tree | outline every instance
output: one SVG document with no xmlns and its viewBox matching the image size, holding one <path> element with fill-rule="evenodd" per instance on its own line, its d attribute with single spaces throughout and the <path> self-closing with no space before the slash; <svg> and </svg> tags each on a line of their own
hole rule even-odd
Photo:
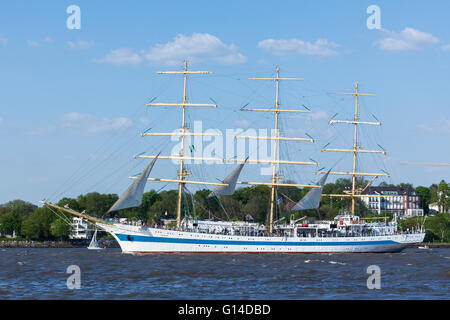
<svg viewBox="0 0 450 320">
<path fill-rule="evenodd" d="M 424 214 L 427 215 L 429 214 L 429 207 L 431 196 L 430 189 L 426 187 L 422 186 L 419 186 L 415 189 L 418 194 L 419 194 L 420 198 L 420 204 L 424 211 Z"/>
<path fill-rule="evenodd" d="M 71 225 L 70 225 L 65 221 L 59 218 L 57 219 L 51 223 L 50 227 L 50 231 L 51 235 L 57 238 L 62 241 L 63 240 L 67 240 L 69 237 L 71 229 Z"/>
<path fill-rule="evenodd" d="M 431 241 L 450 242 L 450 213 L 443 213 L 435 216 L 430 216 L 426 217 L 425 223 L 425 227 L 426 233 L 424 241 Z M 422 217 L 410 217 L 412 218 L 402 219 L 399 222 L 401 230 L 416 228 L 423 224 L 424 218 Z"/>
<path fill-rule="evenodd" d="M 439 184 L 438 186 L 437 193 L 438 206 L 441 208 L 441 212 L 448 212 L 449 206 L 450 208 L 450 188 L 448 184 L 443 179 Z"/>
<path fill-rule="evenodd" d="M 221 196 L 220 198 L 220 202 L 222 206 L 221 210 L 217 212 L 217 216 L 218 218 L 222 218 L 224 220 L 232 219 L 236 217 L 241 218 L 241 206 L 238 200 L 235 199 L 231 196 Z"/>
<path fill-rule="evenodd" d="M 20 216 L 25 216 L 29 215 L 33 212 L 38 208 L 37 206 L 25 201 L 21 200 L 12 200 L 0 206 L 0 215 L 14 211 L 14 212 Z"/>
<path fill-rule="evenodd" d="M 167 211 L 168 216 L 173 217 L 176 213 L 177 200 L 178 194 L 176 190 L 171 190 L 167 191 L 163 191 L 159 193 L 157 197 L 155 202 L 150 206 L 148 214 L 148 218 L 150 222 L 158 222 L 163 214 Z"/>
<path fill-rule="evenodd" d="M 19 214 L 15 213 L 17 212 L 12 211 L 12 212 L 5 214 L 0 217 L 0 231 L 6 234 L 12 235 L 15 231 L 16 236 L 20 234 L 21 228 L 22 219 Z"/>
<path fill-rule="evenodd" d="M 242 220 L 248 215 L 249 215 L 254 218 L 258 216 L 261 210 L 261 202 L 256 198 L 251 198 L 244 206 L 242 209 L 242 214 L 240 218 L 240 220 Z"/>
<path fill-rule="evenodd" d="M 196 207 L 195 210 L 196 218 L 199 219 L 205 219 L 209 217 L 209 212 L 212 210 L 217 210 L 219 209 L 219 205 L 216 199 L 213 197 L 208 198 L 208 197 L 211 192 L 210 190 L 206 189 L 201 189 L 203 190 L 198 190 L 194 195 L 194 202 Z"/>
<path fill-rule="evenodd" d="M 56 218 L 52 211 L 45 207 L 37 209 L 29 216 L 22 222 L 22 234 L 28 239 L 39 240 L 48 239 L 51 237 L 50 230 L 50 225 Z"/>
<path fill-rule="evenodd" d="M 34 218 L 29 217 L 22 222 L 21 231 L 22 229 L 22 234 L 29 240 L 36 240 L 40 239 L 41 235 L 41 226 L 38 220 Z"/>
<path fill-rule="evenodd" d="M 96 217 L 103 217 L 106 213 L 118 199 L 118 196 L 115 194 L 101 194 L 97 192 L 93 192 L 85 195 L 78 196 L 77 201 L 79 205 L 79 210 L 85 210 L 89 214 Z"/>
<path fill-rule="evenodd" d="M 352 180 L 347 178 L 338 178 L 335 183 L 336 186 L 341 189 L 346 188 L 351 188 L 352 186 Z"/>
<path fill-rule="evenodd" d="M 76 211 L 80 211 L 80 206 L 77 200 L 78 199 L 69 198 L 65 198 L 67 197 L 63 198 L 59 201 L 58 201 L 57 205 L 63 207 L 67 205 L 70 208 Z"/>
</svg>

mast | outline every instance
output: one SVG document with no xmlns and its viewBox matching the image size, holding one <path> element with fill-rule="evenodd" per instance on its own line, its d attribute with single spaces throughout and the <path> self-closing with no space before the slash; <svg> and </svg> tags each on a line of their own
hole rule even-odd
<svg viewBox="0 0 450 320">
<path fill-rule="evenodd" d="M 355 111 L 353 121 L 339 120 L 329 120 L 330 124 L 340 123 L 353 124 L 354 128 L 353 143 L 353 149 L 321 149 L 321 151 L 340 152 L 349 152 L 353 154 L 353 161 L 352 172 L 330 172 L 330 174 L 343 175 L 352 175 L 352 189 L 350 195 L 334 194 L 323 194 L 323 196 L 351 197 L 352 201 L 351 210 L 351 215 L 355 215 L 355 202 L 357 198 L 361 196 L 361 194 L 377 177 L 382 176 L 390 177 L 390 175 L 381 173 L 365 173 L 356 171 L 357 153 L 378 153 L 386 155 L 386 151 L 372 150 L 363 150 L 359 144 L 358 146 L 358 139 L 357 130 L 358 124 L 376 125 L 380 126 L 382 122 L 375 122 L 359 121 L 360 119 L 358 113 L 358 96 L 375 96 L 375 94 L 360 93 L 359 90 L 358 82 L 355 83 L 355 92 L 349 93 L 338 92 L 335 94 L 351 95 L 355 95 Z M 373 176 L 373 179 L 369 182 L 367 186 L 361 189 L 356 189 L 356 176 Z M 320 173 L 327 173 L 321 171 Z"/>
<path fill-rule="evenodd" d="M 292 141 L 306 141 L 315 142 L 315 139 L 295 138 L 289 138 L 281 137 L 278 126 L 279 116 L 280 112 L 292 112 L 305 113 L 312 112 L 309 110 L 302 110 L 280 109 L 279 96 L 279 82 L 282 80 L 305 80 L 302 78 L 280 78 L 279 73 L 280 68 L 277 65 L 276 70 L 276 78 L 248 78 L 251 80 L 268 80 L 276 82 L 275 103 L 275 108 L 263 108 L 253 109 L 241 108 L 241 111 L 253 111 L 274 112 L 274 136 L 266 137 L 236 136 L 235 138 L 273 140 L 274 142 L 273 150 L 272 173 L 271 183 L 245 182 L 237 182 L 243 184 L 267 185 L 271 187 L 270 211 L 269 220 L 269 232 L 272 233 L 273 229 L 273 223 L 275 204 L 275 188 L 278 186 L 292 186 L 315 187 L 319 187 L 321 186 L 311 185 L 287 184 L 280 183 L 277 181 L 285 178 L 277 174 L 277 164 L 284 163 L 310 165 L 314 165 L 318 166 L 318 163 L 312 162 L 286 161 L 282 161 L 278 160 L 279 148 L 279 140 Z"/>
<path fill-rule="evenodd" d="M 273 80 L 277 82 L 276 89 L 275 107 L 254 109 L 249 109 L 241 108 L 241 111 L 251 111 L 274 112 L 275 116 L 274 122 L 275 130 L 275 135 L 267 137 L 251 136 L 235 136 L 235 139 L 253 139 L 274 140 L 274 158 L 269 160 L 253 159 L 227 159 L 212 157 L 198 157 L 186 156 L 184 153 L 184 137 L 197 135 L 212 136 L 222 135 L 219 133 L 191 133 L 185 125 L 185 112 L 187 107 L 213 107 L 217 108 L 218 104 L 196 104 L 188 102 L 186 96 L 186 83 L 188 74 L 211 74 L 211 72 L 205 71 L 187 71 L 187 63 L 185 60 L 184 65 L 184 71 L 178 72 L 174 71 L 166 72 L 158 72 L 158 74 L 184 74 L 183 103 L 150 103 L 146 106 L 153 107 L 157 106 L 172 107 L 182 107 L 182 121 L 180 130 L 178 132 L 166 133 L 142 133 L 141 136 L 179 136 L 181 139 L 181 149 L 179 154 L 173 155 L 159 155 L 157 159 L 170 159 L 180 161 L 178 173 L 178 179 L 156 178 L 148 178 L 149 181 L 169 182 L 178 183 L 177 220 L 177 226 L 180 226 L 181 220 L 181 205 L 182 189 L 185 184 L 194 184 L 224 186 L 229 186 L 225 183 L 189 180 L 184 177 L 190 174 L 184 170 L 183 162 L 189 160 L 214 161 L 225 163 L 243 162 L 254 163 L 264 163 L 273 165 L 272 182 L 237 181 L 236 184 L 251 185 L 262 185 L 271 186 L 271 191 L 270 232 L 272 232 L 275 201 L 275 186 L 303 187 L 320 188 L 321 186 L 317 185 L 286 183 L 281 183 L 277 182 L 283 177 L 277 176 L 277 164 L 320 165 L 315 162 L 309 162 L 278 160 L 278 140 L 291 141 L 304 141 L 315 142 L 315 139 L 299 138 L 281 137 L 278 130 L 278 117 L 280 112 L 298 112 L 307 113 L 311 110 L 285 109 L 281 109 L 278 98 L 279 84 L 279 80 L 304 80 L 299 78 L 279 78 L 279 68 L 277 67 L 277 78 L 249 78 L 252 80 Z M 155 155 L 138 155 L 133 158 L 155 158 Z M 136 179 L 136 177 L 128 177 L 132 179 Z"/>
<path fill-rule="evenodd" d="M 179 168 L 177 172 L 178 180 L 170 179 L 162 179 L 148 178 L 148 180 L 174 182 L 178 183 L 177 215 L 176 223 L 179 228 L 181 221 L 181 214 L 182 194 L 184 185 L 190 182 L 185 179 L 185 177 L 191 174 L 184 167 L 184 160 L 186 160 L 184 153 L 185 136 L 194 134 L 187 131 L 189 130 L 185 123 L 186 107 L 212 107 L 217 108 L 218 104 L 202 104 L 188 103 L 186 94 L 187 82 L 187 74 L 212 74 L 208 71 L 188 71 L 188 65 L 186 59 L 184 62 L 184 71 L 174 71 L 158 72 L 158 74 L 182 74 L 184 79 L 183 86 L 183 96 L 182 103 L 150 103 L 146 106 L 159 106 L 180 107 L 182 112 L 182 117 L 181 126 L 179 132 L 173 133 L 142 133 L 141 136 L 162 135 L 166 136 L 177 135 L 181 138 L 181 145 L 179 154 L 176 156 L 161 156 L 160 159 L 177 159 L 179 162 Z M 228 184 L 223 184 L 211 183 L 199 181 L 196 181 L 192 183 L 203 184 L 226 185 Z M 157 156 L 135 156 L 135 158 L 154 158 Z M 194 133 L 197 135 L 219 135 L 221 134 L 216 134 Z"/>
</svg>

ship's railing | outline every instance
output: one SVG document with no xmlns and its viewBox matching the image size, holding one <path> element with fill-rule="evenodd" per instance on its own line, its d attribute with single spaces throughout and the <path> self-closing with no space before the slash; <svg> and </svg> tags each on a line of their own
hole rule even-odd
<svg viewBox="0 0 450 320">
<path fill-rule="evenodd" d="M 154 225 L 151 227 L 160 229 L 196 233 L 220 235 L 226 235 L 258 237 L 289 237 L 293 236 L 293 232 L 279 232 L 270 234 L 269 232 L 262 230 L 230 230 L 226 229 L 221 231 L 217 230 L 211 230 L 194 227 L 171 227 L 164 225 Z M 353 237 L 380 237 L 390 235 L 401 235 L 422 233 L 422 230 L 405 230 L 407 231 L 383 232 L 372 233 L 366 232 L 344 232 L 340 231 L 312 232 L 298 232 L 296 237 L 303 238 L 310 238 Z"/>
</svg>

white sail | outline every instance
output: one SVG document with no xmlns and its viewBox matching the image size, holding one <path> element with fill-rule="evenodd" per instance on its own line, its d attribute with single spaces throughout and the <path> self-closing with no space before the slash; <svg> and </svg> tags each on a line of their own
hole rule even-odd
<svg viewBox="0 0 450 320">
<path fill-rule="evenodd" d="M 327 172 L 318 182 L 318 185 L 322 186 L 319 188 L 313 188 L 298 202 L 290 209 L 297 211 L 302 210 L 315 209 L 319 207 L 323 187 L 328 176 L 329 172 Z"/>
<path fill-rule="evenodd" d="M 97 229 L 96 229 L 93 236 L 89 246 L 88 248 L 97 248 L 99 247 L 98 244 L 96 237 L 97 233 Z"/>
<path fill-rule="evenodd" d="M 108 211 L 107 213 L 118 210 L 133 207 L 138 207 L 141 203 L 145 185 L 146 185 L 147 179 L 159 154 L 153 159 L 153 160 L 139 176 L 128 188 L 120 197 Z"/>
<path fill-rule="evenodd" d="M 227 186 L 219 186 L 214 189 L 210 194 L 208 197 L 223 195 L 231 195 L 234 193 L 237 181 L 238 178 L 240 173 L 248 158 L 248 156 L 243 163 L 242 163 L 229 174 L 223 181 L 223 183 L 228 184 Z"/>
</svg>

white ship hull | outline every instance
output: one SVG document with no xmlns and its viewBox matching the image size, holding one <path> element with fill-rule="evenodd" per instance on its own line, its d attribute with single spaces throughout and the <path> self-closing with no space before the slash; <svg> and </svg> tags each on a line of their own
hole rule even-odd
<svg viewBox="0 0 450 320">
<path fill-rule="evenodd" d="M 245 236 L 187 232 L 153 228 L 149 228 L 118 224 L 110 225 L 97 224 L 99 227 L 112 234 L 119 244 L 124 253 L 347 253 L 380 252 L 398 252 L 411 245 L 423 242 L 425 233 L 403 234 L 398 234 L 379 236 L 339 237 L 279 237 Z"/>
</svg>

